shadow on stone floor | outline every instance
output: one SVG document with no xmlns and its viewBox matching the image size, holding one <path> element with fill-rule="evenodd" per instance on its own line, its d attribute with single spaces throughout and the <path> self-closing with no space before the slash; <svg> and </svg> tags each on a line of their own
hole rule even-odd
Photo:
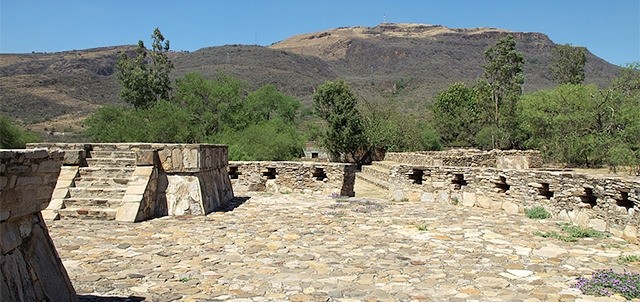
<svg viewBox="0 0 640 302">
<path fill-rule="evenodd" d="M 145 301 L 146 299 L 145 297 L 131 296 L 127 297 L 107 296 L 84 295 L 77 295 L 78 301 L 81 302 L 134 302 Z"/>
<path fill-rule="evenodd" d="M 236 197 L 225 205 L 214 210 L 214 212 L 230 212 L 234 210 L 243 204 L 251 198 L 252 197 L 244 196 L 236 196 Z"/>
</svg>

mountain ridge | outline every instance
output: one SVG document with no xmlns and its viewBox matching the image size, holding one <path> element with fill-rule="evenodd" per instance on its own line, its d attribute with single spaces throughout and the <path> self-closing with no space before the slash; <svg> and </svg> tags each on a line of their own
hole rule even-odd
<svg viewBox="0 0 640 302">
<path fill-rule="evenodd" d="M 503 35 L 513 34 L 518 50 L 525 55 L 525 92 L 555 86 L 548 71 L 552 49 L 556 44 L 543 33 L 523 33 L 494 28 L 455 29 L 439 25 L 404 23 L 384 23 L 373 27 L 345 27 L 295 35 L 266 47 L 246 45 L 230 45 L 207 47 L 191 52 L 169 52 L 176 68 L 171 75 L 174 79 L 192 71 L 211 77 L 220 72 L 230 74 L 246 81 L 251 90 L 265 84 L 273 84 L 283 91 L 301 99 L 307 106 L 311 104 L 314 88 L 325 81 L 342 77 L 351 83 L 357 94 L 365 101 L 380 104 L 394 103 L 408 111 L 423 111 L 435 94 L 454 82 L 472 83 L 482 74 L 483 52 Z M 77 128 L 81 120 L 100 106 L 124 103 L 118 97 L 119 86 L 114 75 L 117 56 L 120 51 L 134 51 L 135 45 L 123 45 L 50 53 L 16 54 L 0 54 L 0 112 L 27 123 L 36 123 L 36 128 L 61 120 L 74 120 Z M 618 73 L 620 68 L 597 57 L 587 50 L 586 82 L 605 87 Z"/>
</svg>

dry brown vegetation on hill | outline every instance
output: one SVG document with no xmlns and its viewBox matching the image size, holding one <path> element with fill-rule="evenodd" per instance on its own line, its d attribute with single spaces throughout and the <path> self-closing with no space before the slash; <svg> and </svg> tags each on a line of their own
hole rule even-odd
<svg viewBox="0 0 640 302">
<path fill-rule="evenodd" d="M 235 76 L 247 82 L 251 89 L 266 84 L 275 84 L 280 90 L 294 95 L 310 105 L 314 87 L 328 80 L 340 77 L 350 82 L 359 96 L 373 103 L 393 103 L 407 110 L 423 110 L 436 93 L 456 81 L 473 82 L 482 72 L 482 52 L 507 31 L 487 28 L 471 29 L 451 29 L 446 27 L 414 24 L 382 24 L 375 27 L 359 27 L 335 29 L 292 37 L 268 47 L 252 46 L 225 46 L 205 48 L 194 52 L 174 52 L 171 58 L 175 64 L 174 79 L 194 70 L 208 77 L 220 72 Z M 132 51 L 132 46 L 123 46 L 45 54 L 0 54 L 0 112 L 27 123 L 50 121 L 65 117 L 78 121 L 101 105 L 122 103 L 118 97 L 119 87 L 113 74 L 118 51 Z M 553 85 L 548 69 L 554 44 L 546 35 L 539 33 L 511 33 L 515 37 L 518 49 L 525 55 L 525 92 Z M 586 83 L 595 83 L 601 86 L 608 84 L 619 72 L 619 68 L 587 52 Z"/>
</svg>

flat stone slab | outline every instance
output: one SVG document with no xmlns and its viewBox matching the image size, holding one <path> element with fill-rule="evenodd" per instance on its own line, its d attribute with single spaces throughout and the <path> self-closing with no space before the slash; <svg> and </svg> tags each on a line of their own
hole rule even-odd
<svg viewBox="0 0 640 302">
<path fill-rule="evenodd" d="M 166 217 L 134 224 L 111 221 L 66 220 L 48 223 L 51 236 L 81 301 L 101 296 L 142 297 L 149 301 L 284 301 L 558 301 L 591 300 L 569 288 L 577 277 L 588 275 L 600 268 L 640 272 L 639 264 L 618 264 L 618 255 L 639 254 L 638 247 L 614 237 L 596 240 L 582 239 L 574 243 L 533 236 L 534 232 L 560 231 L 556 220 L 531 220 L 520 214 L 513 215 L 502 211 L 441 204 L 413 202 L 391 202 L 385 199 L 365 198 L 336 199 L 295 194 L 276 195 L 256 193 L 247 200 L 230 205 L 227 212 L 215 212 L 207 216 L 188 216 Z"/>
</svg>

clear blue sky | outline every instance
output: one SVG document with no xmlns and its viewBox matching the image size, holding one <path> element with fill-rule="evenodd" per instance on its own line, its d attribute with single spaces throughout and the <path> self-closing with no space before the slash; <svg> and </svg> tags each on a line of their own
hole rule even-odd
<svg viewBox="0 0 640 302">
<path fill-rule="evenodd" d="M 0 0 L 0 53 L 49 52 L 128 44 L 135 44 L 142 39 L 149 45 L 151 32 L 157 26 L 170 41 L 172 50 L 196 50 L 204 47 L 228 44 L 254 44 L 267 45 L 297 34 L 344 26 L 374 26 L 382 22 L 385 15 L 388 22 L 408 22 L 444 25 L 450 27 L 497 27 L 515 31 L 540 32 L 547 34 L 555 42 L 587 47 L 590 51 L 610 62 L 619 65 L 640 60 L 640 0 L 530 0 L 526 1 L 506 0 L 461 0 L 457 1 L 433 0 L 355 0 L 253 0 L 230 0 L 226 1 L 204 0 L 179 1 L 154 0 Z"/>
</svg>

